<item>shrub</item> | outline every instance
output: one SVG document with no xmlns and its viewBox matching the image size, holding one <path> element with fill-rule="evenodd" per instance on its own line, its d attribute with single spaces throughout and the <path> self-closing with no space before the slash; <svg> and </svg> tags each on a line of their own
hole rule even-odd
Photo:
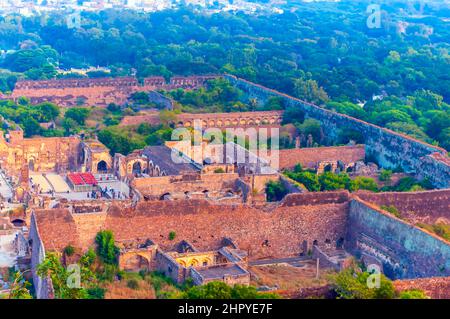
<svg viewBox="0 0 450 319">
<path fill-rule="evenodd" d="M 382 205 L 381 208 L 382 209 L 390 213 L 396 217 L 399 218 L 401 218 L 401 214 L 395 206 L 391 205 L 390 206 Z"/>
<path fill-rule="evenodd" d="M 367 190 L 375 192 L 378 191 L 378 185 L 373 178 L 358 176 L 350 182 L 349 190 L 353 192 L 354 191 L 356 191 L 360 189 Z"/>
<path fill-rule="evenodd" d="M 344 299 L 391 299 L 396 297 L 394 286 L 390 280 L 382 274 L 380 274 L 380 288 L 369 288 L 367 282 L 372 273 L 359 271 L 352 268 L 348 268 L 331 277 L 336 292 L 339 298 Z"/>
<path fill-rule="evenodd" d="M 261 293 L 257 291 L 255 287 L 251 286 L 247 286 L 241 285 L 230 286 L 222 282 L 214 281 L 216 282 L 210 282 L 204 285 L 200 286 L 193 286 L 187 289 L 186 290 L 183 295 L 183 298 L 190 299 L 277 299 L 281 297 L 274 293 Z"/>
<path fill-rule="evenodd" d="M 331 172 L 325 172 L 319 176 L 319 180 L 321 187 L 321 191 L 329 191 L 343 189 L 348 189 L 351 181 L 350 177 L 345 173 L 336 174 Z"/>
<path fill-rule="evenodd" d="M 172 230 L 169 234 L 169 240 L 174 240 L 176 237 L 176 233 L 173 231 Z"/>
<path fill-rule="evenodd" d="M 271 202 L 278 201 L 282 200 L 284 197 L 288 192 L 284 185 L 279 181 L 269 181 L 266 185 L 266 190 L 267 200 Z"/>
<path fill-rule="evenodd" d="M 380 181 L 389 182 L 391 181 L 392 174 L 393 174 L 392 170 L 388 170 L 382 169 L 380 173 L 379 178 Z"/>
<path fill-rule="evenodd" d="M 320 187 L 319 178 L 317 174 L 307 171 L 297 172 L 288 172 L 287 171 L 286 176 L 305 186 L 308 191 L 315 192 L 320 191 Z"/>
<path fill-rule="evenodd" d="M 218 174 L 221 173 L 225 173 L 224 169 L 222 168 L 218 168 L 214 170 L 214 173 Z"/>
<path fill-rule="evenodd" d="M 105 291 L 107 291 L 103 288 L 97 287 L 92 287 L 94 288 L 89 288 L 85 291 L 87 291 L 88 299 L 104 299 Z"/>
<path fill-rule="evenodd" d="M 132 289 L 137 290 L 139 288 L 139 284 L 137 280 L 135 279 L 129 279 L 127 283 L 127 287 Z"/>
<path fill-rule="evenodd" d="M 73 246 L 69 245 L 64 248 L 64 253 L 68 256 L 72 256 L 75 252 L 75 248 Z"/>
<path fill-rule="evenodd" d="M 410 290 L 402 291 L 399 296 L 400 299 L 429 299 L 429 297 L 421 290 L 415 289 Z"/>
</svg>

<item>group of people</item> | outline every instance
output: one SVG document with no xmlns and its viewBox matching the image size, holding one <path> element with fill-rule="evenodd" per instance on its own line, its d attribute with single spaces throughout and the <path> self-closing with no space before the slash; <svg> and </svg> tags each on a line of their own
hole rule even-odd
<svg viewBox="0 0 450 319">
<path fill-rule="evenodd" d="M 107 185 L 103 190 L 101 186 L 99 186 L 98 190 L 91 190 L 93 191 L 87 193 L 87 198 L 98 199 L 96 198 L 101 198 L 105 197 L 115 199 L 120 199 L 125 198 L 125 194 L 112 188 L 108 189 Z"/>
</svg>

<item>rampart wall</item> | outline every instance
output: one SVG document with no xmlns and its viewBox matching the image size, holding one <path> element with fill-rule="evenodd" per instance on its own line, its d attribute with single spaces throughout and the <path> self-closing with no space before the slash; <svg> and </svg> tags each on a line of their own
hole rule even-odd
<svg viewBox="0 0 450 319">
<path fill-rule="evenodd" d="M 413 173 L 422 178 L 428 178 L 437 188 L 446 188 L 450 186 L 450 161 L 445 150 L 414 139 L 410 137 L 351 117 L 346 115 L 337 113 L 287 95 L 230 75 L 225 76 L 237 87 L 247 93 L 245 98 L 254 98 L 261 106 L 272 96 L 281 97 L 287 106 L 297 107 L 302 110 L 307 118 L 313 118 L 321 122 L 328 143 L 332 144 L 337 140 L 342 129 L 348 128 L 360 132 L 364 138 L 366 155 L 376 160 L 383 168 L 394 168 L 401 167 L 406 173 Z"/>
<path fill-rule="evenodd" d="M 358 257 L 366 255 L 377 259 L 383 266 L 383 272 L 389 277 L 395 279 L 401 279 L 442 276 L 450 276 L 450 243 L 434 235 L 415 227 L 408 223 L 378 209 L 373 205 L 358 199 L 350 201 L 345 248 Z"/>
<path fill-rule="evenodd" d="M 214 204 L 205 200 L 151 201 L 138 203 L 135 208 L 127 208 L 116 205 L 111 206 L 105 216 L 100 213 L 81 214 L 77 216 L 66 209 L 36 210 L 37 222 L 42 240 L 47 250 L 61 250 L 69 244 L 86 250 L 89 246 L 94 244 L 95 235 L 99 230 L 106 229 L 112 230 L 117 241 L 133 241 L 142 242 L 149 238 L 165 251 L 175 249 L 173 240 L 169 240 L 169 233 L 174 231 L 177 238 L 188 241 L 203 251 L 221 249 L 223 238 L 231 238 L 239 248 L 247 251 L 250 259 L 293 256 L 304 253 L 305 241 L 311 246 L 314 240 L 321 246 L 326 242 L 336 242 L 344 237 L 347 217 L 348 202 L 320 204 L 324 199 L 318 198 L 316 204 L 296 206 L 280 205 L 271 210 L 259 209 L 243 204 Z"/>
<path fill-rule="evenodd" d="M 215 75 L 209 76 L 197 76 L 181 77 L 177 76 L 170 79 L 170 82 L 166 83 L 165 79 L 161 77 L 152 77 L 144 79 L 144 84 L 140 85 L 137 78 L 131 77 L 105 78 L 95 78 L 40 80 L 36 81 L 22 80 L 17 82 L 11 95 L 4 97 L 15 99 L 22 97 L 26 97 L 30 99 L 33 104 L 48 101 L 66 107 L 70 107 L 80 105 L 87 105 L 106 106 L 111 103 L 122 105 L 126 103 L 131 94 L 140 91 L 169 90 L 180 88 L 187 89 L 194 89 L 205 85 L 206 81 L 220 76 Z M 152 99 L 156 98 L 167 105 L 167 100 L 164 100 L 153 95 Z"/>
</svg>

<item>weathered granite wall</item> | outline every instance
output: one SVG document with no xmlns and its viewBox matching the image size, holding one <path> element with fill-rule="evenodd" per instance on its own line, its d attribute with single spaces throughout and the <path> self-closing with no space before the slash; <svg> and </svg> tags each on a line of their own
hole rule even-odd
<svg viewBox="0 0 450 319">
<path fill-rule="evenodd" d="M 359 199 L 355 199 L 350 202 L 345 248 L 358 257 L 366 255 L 377 258 L 383 266 L 383 271 L 388 277 L 395 279 L 450 276 L 450 243 L 443 240 L 404 221 L 394 217 Z"/>
<path fill-rule="evenodd" d="M 401 167 L 405 172 L 415 174 L 420 178 L 429 178 L 434 185 L 439 188 L 445 188 L 450 187 L 450 164 L 445 150 L 414 139 L 408 136 L 386 129 L 377 126 L 346 115 L 337 113 L 287 95 L 230 75 L 226 75 L 226 78 L 237 87 L 246 93 L 245 98 L 251 98 L 255 99 L 259 105 L 263 105 L 268 98 L 275 96 L 283 98 L 286 106 L 290 106 L 297 107 L 304 111 L 306 118 L 313 118 L 321 122 L 325 135 L 328 144 L 332 145 L 337 139 L 340 133 L 343 128 L 350 128 L 361 133 L 365 139 L 364 143 L 366 147 L 366 155 L 376 159 L 376 160 L 383 168 L 394 168 Z"/>
<path fill-rule="evenodd" d="M 40 238 L 34 213 L 33 213 L 31 217 L 30 229 L 29 236 L 29 240 L 31 244 L 31 270 L 35 292 L 36 299 L 54 299 L 53 288 L 52 283 L 50 278 L 43 278 L 38 276 L 36 272 L 38 266 L 45 258 L 45 250 L 41 238 Z"/>
</svg>

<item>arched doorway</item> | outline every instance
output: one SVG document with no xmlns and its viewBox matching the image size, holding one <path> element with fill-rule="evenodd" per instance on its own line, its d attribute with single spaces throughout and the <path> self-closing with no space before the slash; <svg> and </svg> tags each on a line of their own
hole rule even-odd
<svg viewBox="0 0 450 319">
<path fill-rule="evenodd" d="M 140 175 L 142 172 L 141 163 L 139 161 L 135 161 L 137 162 L 133 163 L 132 170 L 132 174 L 135 175 Z"/>
<path fill-rule="evenodd" d="M 107 171 L 107 163 L 103 160 L 99 162 L 98 161 L 97 168 L 97 172 L 102 173 L 106 173 Z"/>
<path fill-rule="evenodd" d="M 149 263 L 147 259 L 142 256 L 138 255 L 134 255 L 127 259 L 125 265 L 125 270 L 131 271 L 148 270 L 149 268 Z"/>
</svg>

